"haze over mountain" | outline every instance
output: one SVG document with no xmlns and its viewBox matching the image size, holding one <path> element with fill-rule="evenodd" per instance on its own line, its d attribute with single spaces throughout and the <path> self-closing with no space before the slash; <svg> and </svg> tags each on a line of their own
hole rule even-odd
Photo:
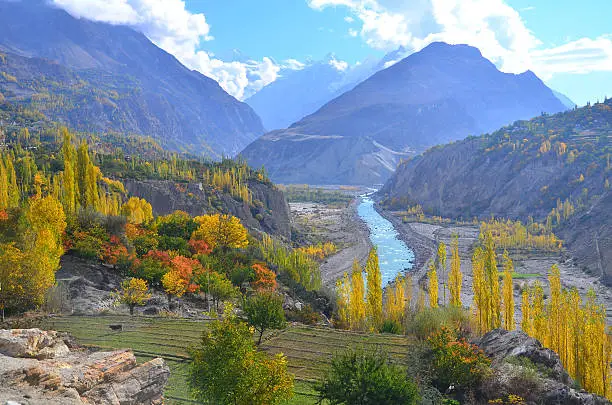
<svg viewBox="0 0 612 405">
<path fill-rule="evenodd" d="M 270 132 L 247 147 L 242 154 L 255 168 L 264 165 L 276 182 L 373 184 L 384 182 L 394 170 L 400 158 L 413 155 L 437 144 L 487 132 L 519 119 L 526 119 L 545 112 L 554 113 L 567 109 L 547 86 L 530 71 L 518 75 L 502 73 L 475 48 L 465 45 L 450 45 L 443 43 L 433 43 L 424 49 L 381 71 L 330 102 L 313 114 L 304 118 L 287 129 Z"/>
<path fill-rule="evenodd" d="M 0 78 L 0 91 L 7 100 L 21 104 L 34 105 L 53 120 L 63 122 L 77 130 L 96 132 L 116 131 L 126 133 L 149 135 L 157 139 L 167 148 L 216 156 L 233 155 L 264 132 L 260 119 L 251 108 L 228 94 L 213 80 L 184 66 L 174 57 L 156 46 L 142 34 L 126 26 L 113 25 L 75 18 L 66 12 L 52 7 L 42 0 L 15 2 L 0 1 L 0 51 L 5 55 L 0 62 L 0 70 L 6 74 Z"/>
<path fill-rule="evenodd" d="M 352 89 L 358 84 L 375 73 L 391 65 L 409 54 L 402 46 L 387 54 L 381 59 L 369 58 L 358 64 L 351 66 L 343 61 L 338 61 L 334 55 L 330 54 L 323 60 L 308 64 L 296 70 L 287 69 L 283 71 L 280 78 L 263 88 L 245 101 L 257 112 L 267 130 L 284 129 L 308 115 L 312 114 L 325 104 L 343 93 Z"/>
</svg>

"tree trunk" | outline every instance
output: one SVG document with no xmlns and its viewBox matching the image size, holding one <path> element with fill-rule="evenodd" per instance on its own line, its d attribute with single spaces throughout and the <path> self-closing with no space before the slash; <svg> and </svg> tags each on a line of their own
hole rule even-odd
<svg viewBox="0 0 612 405">
<path fill-rule="evenodd" d="M 171 294 L 167 294 L 168 302 L 168 309 L 171 310 L 172 308 L 171 301 L 172 297 Z"/>
<path fill-rule="evenodd" d="M 134 312 L 134 307 L 136 306 L 132 305 L 129 305 L 130 315 L 133 316 Z"/>
<path fill-rule="evenodd" d="M 260 332 L 260 333 L 257 345 L 259 346 L 261 344 L 262 338 L 264 331 L 264 330 L 263 328 Z"/>
<path fill-rule="evenodd" d="M 1 309 L 1 314 L 2 322 L 5 322 L 5 310 L 3 306 Z"/>
</svg>

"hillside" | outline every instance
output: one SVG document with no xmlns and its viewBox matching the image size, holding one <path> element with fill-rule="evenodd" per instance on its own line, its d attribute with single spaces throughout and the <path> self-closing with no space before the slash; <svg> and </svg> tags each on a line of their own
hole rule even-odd
<svg viewBox="0 0 612 405">
<path fill-rule="evenodd" d="M 48 6 L 46 2 L 37 0 L 25 2 L 0 2 L 0 93 L 4 99 L 35 108 L 53 120 L 66 124 L 75 130 L 102 133 L 111 131 L 152 136 L 169 149 L 184 151 L 217 157 L 234 155 L 264 132 L 260 119 L 250 107 L 229 95 L 213 80 L 180 64 L 176 58 L 157 47 L 142 34 L 130 28 L 74 18 L 64 11 Z"/>
<path fill-rule="evenodd" d="M 502 73 L 475 48 L 469 46 L 434 43 L 388 68 L 377 73 L 354 88 L 331 101 L 316 112 L 284 130 L 270 132 L 247 147 L 242 154 L 253 167 L 264 165 L 275 181 L 285 183 L 329 183 L 372 184 L 384 182 L 394 170 L 398 161 L 434 145 L 493 130 L 517 119 L 526 119 L 547 112 L 564 111 L 565 107 L 547 86 L 530 71 L 519 75 Z"/>
<path fill-rule="evenodd" d="M 493 216 L 527 221 L 531 217 L 559 231 L 580 263 L 608 279 L 612 273 L 612 261 L 609 256 L 612 224 L 612 208 L 610 196 L 612 137 L 612 100 L 550 116 L 544 115 L 528 121 L 520 121 L 485 136 L 469 138 L 463 141 L 433 148 L 421 155 L 401 164 L 396 173 L 378 193 L 385 206 L 400 208 L 421 205 L 426 212 L 446 217 L 470 220 L 474 217 L 483 218 Z"/>
</svg>

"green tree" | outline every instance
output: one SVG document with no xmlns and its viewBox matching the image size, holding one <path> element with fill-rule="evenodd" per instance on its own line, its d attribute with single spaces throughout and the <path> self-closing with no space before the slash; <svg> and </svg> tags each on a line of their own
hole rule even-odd
<svg viewBox="0 0 612 405">
<path fill-rule="evenodd" d="M 369 404 L 386 405 L 414 405 L 419 400 L 418 389 L 415 383 L 408 378 L 406 370 L 390 363 L 387 355 L 378 351 L 358 350 L 349 350 L 332 358 L 331 366 L 322 379 L 315 387 L 318 392 L 320 402 L 328 400 L 330 404 L 363 405 Z"/>
<path fill-rule="evenodd" d="M 282 329 L 285 325 L 285 319 L 282 305 L 283 301 L 282 296 L 269 292 L 259 292 L 247 298 L 243 309 L 248 319 L 248 323 L 254 327 L 259 333 L 258 341 L 257 345 L 261 344 L 263 333 L 269 329 Z"/>
<path fill-rule="evenodd" d="M 222 321 L 213 321 L 203 335 L 200 345 L 191 351 L 192 359 L 189 369 L 189 384 L 192 392 L 197 400 L 208 404 L 231 405 L 274 405 L 289 400 L 293 395 L 294 376 L 287 371 L 287 361 L 281 353 L 270 359 L 265 353 L 257 351 L 253 339 L 252 332 L 246 324 L 237 320 L 231 313 L 231 308 L 226 308 L 226 315 Z"/>
</svg>

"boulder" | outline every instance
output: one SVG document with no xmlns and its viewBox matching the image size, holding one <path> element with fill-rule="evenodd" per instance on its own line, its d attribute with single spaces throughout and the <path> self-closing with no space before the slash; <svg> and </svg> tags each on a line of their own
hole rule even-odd
<svg viewBox="0 0 612 405">
<path fill-rule="evenodd" d="M 485 397 L 492 399 L 500 398 L 512 394 L 521 396 L 527 405 L 602 405 L 611 403 L 606 399 L 582 390 L 573 389 L 574 383 L 565 370 L 558 355 L 553 351 L 543 347 L 540 342 L 521 331 L 508 331 L 501 329 L 496 329 L 484 335 L 476 344 L 491 358 L 494 377 L 490 379 L 481 388 Z"/>
<path fill-rule="evenodd" d="M 52 331 L 42 331 L 38 329 L 27 330 L 0 330 L 0 339 L 3 343 L 0 361 L 0 405 L 12 401 L 19 404 L 98 404 L 102 405 L 139 404 L 151 405 L 163 403 L 163 392 L 170 374 L 169 368 L 161 358 L 154 359 L 141 365 L 137 364 L 134 354 L 128 350 L 121 350 L 109 352 L 93 352 L 68 346 L 61 341 L 63 335 Z"/>
</svg>

